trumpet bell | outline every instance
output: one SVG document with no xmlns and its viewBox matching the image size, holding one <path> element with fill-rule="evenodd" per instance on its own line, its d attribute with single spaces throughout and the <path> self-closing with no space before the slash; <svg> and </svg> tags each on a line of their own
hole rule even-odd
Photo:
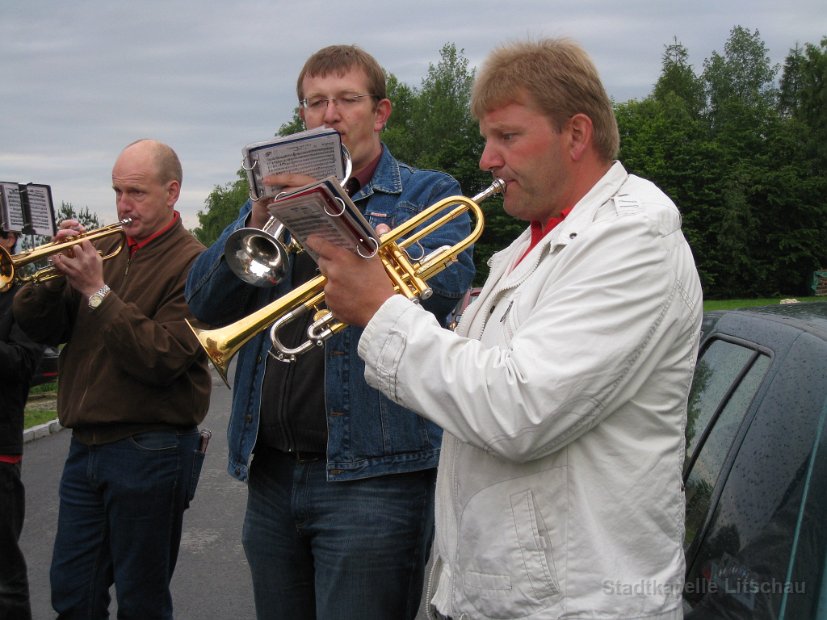
<svg viewBox="0 0 827 620">
<path fill-rule="evenodd" d="M 229 236 L 226 243 L 224 253 L 228 265 L 235 275 L 245 282 L 262 288 L 275 286 L 283 279 L 286 273 L 288 262 L 288 251 L 280 241 L 264 230 L 253 228 L 243 228 L 236 231 Z"/>
</svg>

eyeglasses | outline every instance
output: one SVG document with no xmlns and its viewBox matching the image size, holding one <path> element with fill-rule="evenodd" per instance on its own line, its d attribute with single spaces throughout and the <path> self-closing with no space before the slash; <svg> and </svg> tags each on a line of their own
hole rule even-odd
<svg viewBox="0 0 827 620">
<path fill-rule="evenodd" d="M 355 107 L 364 97 L 379 98 L 375 95 L 367 94 L 355 94 L 347 93 L 332 98 L 316 97 L 301 100 L 300 103 L 305 110 L 314 113 L 322 113 L 327 110 L 328 104 L 332 103 L 336 107 L 340 109 L 346 109 Z"/>
</svg>

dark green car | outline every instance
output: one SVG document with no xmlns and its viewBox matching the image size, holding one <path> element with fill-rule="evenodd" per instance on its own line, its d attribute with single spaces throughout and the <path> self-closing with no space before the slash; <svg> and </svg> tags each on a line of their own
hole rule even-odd
<svg viewBox="0 0 827 620">
<path fill-rule="evenodd" d="M 792 619 L 827 618 L 827 431 L 827 303 L 791 304 L 731 311 L 710 312 L 705 315 L 698 363 L 690 395 L 684 476 L 687 504 L 686 538 L 685 545 L 687 565 L 684 604 L 686 618 Z"/>
</svg>

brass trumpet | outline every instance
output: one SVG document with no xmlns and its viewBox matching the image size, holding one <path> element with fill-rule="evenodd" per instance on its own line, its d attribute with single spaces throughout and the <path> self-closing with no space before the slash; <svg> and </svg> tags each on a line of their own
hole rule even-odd
<svg viewBox="0 0 827 620">
<path fill-rule="evenodd" d="M 52 265 L 38 270 L 30 276 L 23 275 L 19 271 L 22 267 L 66 250 L 86 240 L 92 241 L 116 234 L 122 235 L 121 244 L 111 252 L 105 255 L 101 253 L 102 259 L 107 260 L 117 255 L 125 245 L 126 235 L 123 228 L 132 222 L 131 218 L 126 218 L 115 224 L 106 226 L 59 241 L 54 241 L 11 256 L 4 248 L 0 248 L 0 291 L 7 291 L 15 281 L 24 283 L 33 282 L 42 282 L 62 276 Z"/>
<path fill-rule="evenodd" d="M 241 228 L 232 233 L 226 241 L 224 256 L 230 269 L 244 282 L 260 287 L 271 287 L 276 285 L 284 278 L 288 263 L 288 255 L 303 251 L 301 245 L 294 240 L 286 241 L 287 231 L 286 227 L 274 217 L 270 217 L 261 229 L 250 227 Z M 347 148 L 341 144 L 342 157 L 345 164 L 344 178 L 339 181 L 343 188 L 352 173 L 352 159 Z M 259 196 L 254 196 L 251 189 L 251 200 L 258 200 Z"/>
<path fill-rule="evenodd" d="M 478 203 L 496 194 L 505 192 L 506 185 L 504 181 L 496 179 L 490 186 L 472 198 L 461 196 L 448 197 L 434 204 L 399 226 L 381 236 L 377 253 L 394 285 L 396 291 L 409 297 L 426 299 L 433 293 L 425 281 L 458 260 L 460 254 L 478 240 L 484 228 L 484 215 Z M 258 333 L 271 326 L 271 339 L 277 352 L 271 354 L 280 361 L 291 362 L 300 354 L 315 346 L 322 346 L 325 340 L 345 327 L 323 306 L 326 278 L 320 275 L 300 285 L 285 295 L 245 317 L 224 327 L 208 330 L 190 326 L 202 347 L 226 384 L 229 365 L 235 354 Z M 412 263 L 405 250 L 442 226 L 467 212 L 472 212 L 477 220 L 470 234 L 453 246 L 443 246 Z M 311 310 L 316 318 L 308 330 L 308 340 L 293 349 L 283 346 L 278 337 L 278 330 L 285 324 Z M 440 216 L 417 231 L 423 223 Z"/>
</svg>

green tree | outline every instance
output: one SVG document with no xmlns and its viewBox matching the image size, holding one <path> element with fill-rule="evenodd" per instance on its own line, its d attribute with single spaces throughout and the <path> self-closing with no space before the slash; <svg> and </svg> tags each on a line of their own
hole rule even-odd
<svg viewBox="0 0 827 620">
<path fill-rule="evenodd" d="M 791 50 L 786 60 L 781 82 L 779 106 L 782 114 L 799 122 L 796 128 L 802 130 L 801 138 L 816 168 L 822 170 L 827 162 L 827 88 L 827 37 L 821 39 L 820 46 L 808 43 L 802 48 L 798 46 Z"/>
<path fill-rule="evenodd" d="M 698 117 L 704 108 L 705 96 L 703 82 L 697 77 L 688 61 L 688 50 L 675 38 L 672 43 L 666 47 L 662 60 L 662 67 L 661 74 L 655 85 L 653 95 L 654 99 L 660 102 L 665 102 L 672 97 L 676 97 L 683 102 L 687 113 L 693 118 Z"/>
<path fill-rule="evenodd" d="M 205 201 L 205 209 L 198 212 L 199 226 L 192 231 L 196 238 L 207 246 L 211 245 L 220 235 L 227 225 L 234 220 L 238 215 L 239 208 L 245 203 L 249 196 L 249 186 L 246 174 L 243 169 L 238 169 L 237 174 L 237 179 L 233 182 L 228 183 L 223 186 L 215 186 Z"/>
<path fill-rule="evenodd" d="M 297 106 L 293 111 L 293 115 L 290 122 L 282 124 L 278 130 L 277 135 L 282 136 L 290 135 L 304 130 L 305 128 L 304 122 L 299 114 L 299 109 Z"/>
<path fill-rule="evenodd" d="M 446 44 L 440 49 L 440 63 L 429 65 L 428 74 L 423 80 L 413 110 L 413 134 L 416 145 L 417 156 L 413 163 L 420 167 L 447 171 L 458 180 L 465 193 L 473 193 L 490 182 L 490 174 L 479 171 L 478 162 L 484 144 L 476 121 L 470 113 L 470 100 L 475 71 L 469 69 L 468 61 L 463 55 L 464 50 L 457 50 L 455 44 Z"/>
<path fill-rule="evenodd" d="M 733 103 L 738 102 L 746 109 L 761 110 L 774 106 L 777 94 L 774 82 L 779 67 L 771 65 L 766 46 L 761 39 L 758 30 L 752 32 L 740 26 L 736 26 L 731 31 L 722 56 L 715 51 L 704 63 L 703 78 L 705 82 L 710 113 L 717 117 L 724 115 Z"/>
<path fill-rule="evenodd" d="M 707 138 L 714 146 L 716 173 L 714 185 L 717 200 L 703 207 L 707 210 L 705 225 L 700 231 L 707 239 L 702 258 L 705 270 L 714 286 L 705 291 L 708 297 L 743 295 L 750 296 L 766 290 L 774 280 L 771 250 L 766 246 L 767 234 L 773 228 L 768 197 L 767 173 L 772 167 L 770 145 L 772 132 L 777 129 L 777 89 L 773 81 L 778 69 L 770 63 L 766 47 L 758 34 L 736 25 L 731 31 L 722 55 L 715 52 L 704 63 L 703 79 L 707 96 L 705 115 L 707 123 Z"/>
<path fill-rule="evenodd" d="M 392 111 L 382 135 L 382 139 L 396 158 L 413 165 L 418 155 L 415 144 L 415 136 L 413 114 L 413 109 L 418 95 L 413 88 L 399 81 L 395 75 L 387 74 L 386 87 L 388 98 L 392 104 Z"/>
<path fill-rule="evenodd" d="M 92 212 L 87 206 L 80 210 L 76 210 L 72 203 L 62 202 L 60 207 L 56 215 L 58 222 L 67 219 L 72 219 L 76 220 L 88 230 L 99 228 L 101 225 L 97 214 Z"/>
</svg>

